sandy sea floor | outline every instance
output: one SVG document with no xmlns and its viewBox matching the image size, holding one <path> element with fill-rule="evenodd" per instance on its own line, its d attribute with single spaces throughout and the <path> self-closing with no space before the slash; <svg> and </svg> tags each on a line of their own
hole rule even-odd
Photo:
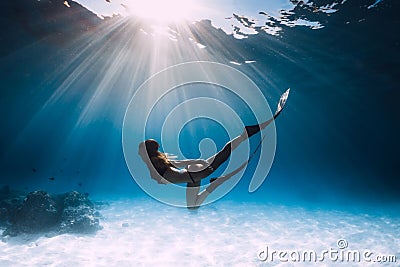
<svg viewBox="0 0 400 267">
<path fill-rule="evenodd" d="M 309 266 L 311 260 L 314 266 L 398 266 L 400 262 L 400 217 L 392 217 L 363 214 L 353 214 L 340 211 L 310 210 L 284 206 L 249 204 L 227 201 L 220 201 L 215 204 L 204 207 L 195 212 L 180 208 L 170 207 L 150 199 L 135 199 L 131 200 L 112 200 L 101 209 L 103 229 L 93 235 L 75 235 L 67 234 L 51 237 L 24 235 L 12 238 L 4 238 L 0 243 L 0 266 L 163 266 Z M 398 262 L 377 263 L 377 260 L 394 261 Z"/>
</svg>

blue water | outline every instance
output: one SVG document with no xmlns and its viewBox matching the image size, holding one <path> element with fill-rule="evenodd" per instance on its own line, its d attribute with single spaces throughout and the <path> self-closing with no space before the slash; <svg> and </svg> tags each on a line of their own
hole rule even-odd
<svg viewBox="0 0 400 267">
<path fill-rule="evenodd" d="M 92 13 L 74 3 L 68 8 L 57 2 L 19 0 L 1 2 L 0 67 L 1 79 L 0 184 L 27 191 L 43 189 L 53 192 L 77 190 L 100 196 L 136 196 L 145 194 L 132 178 L 125 161 L 122 146 L 122 124 L 129 101 L 140 85 L 153 74 L 175 64 L 199 60 L 217 62 L 229 65 L 245 74 L 260 88 L 273 110 L 282 92 L 290 87 L 292 91 L 286 108 L 276 123 L 277 146 L 274 161 L 266 180 L 255 193 L 247 193 L 253 167 L 252 163 L 237 186 L 224 198 L 241 202 L 274 203 L 305 207 L 347 209 L 376 209 L 389 210 L 397 215 L 400 202 L 398 105 L 399 49 L 400 41 L 395 29 L 399 26 L 398 1 L 346 1 L 337 5 L 335 13 L 313 12 L 313 7 L 292 2 L 295 6 L 287 18 L 319 21 L 323 27 L 287 26 L 282 20 L 274 22 L 282 28 L 276 36 L 259 29 L 258 33 L 241 40 L 212 26 L 212 21 L 204 20 L 192 25 L 183 34 L 187 34 L 206 47 L 201 49 L 183 37 L 178 37 L 177 42 L 166 39 L 158 42 L 139 30 L 150 26 L 123 17 L 101 20 Z M 180 141 L 185 157 L 197 157 L 201 154 L 197 147 L 198 142 L 205 137 L 212 138 L 219 150 L 228 139 L 227 135 L 213 121 L 199 120 L 200 130 L 193 132 L 189 126 L 182 133 Z M 240 102 L 228 93 L 214 96 L 205 89 L 201 93 L 240 107 Z M 181 99 L 171 97 L 170 106 L 164 106 L 156 112 L 161 116 L 185 98 L 195 96 L 189 94 Z M 253 122 L 244 105 L 241 113 L 245 122 Z M 315 7 L 322 7 L 335 1 L 314 1 Z M 247 65 L 246 60 L 256 61 Z"/>
<path fill-rule="evenodd" d="M 277 1 L 270 6 L 252 2 L 225 1 L 220 3 L 220 9 L 195 23 L 153 27 L 152 21 L 126 16 L 107 17 L 119 4 L 90 1 L 68 2 L 69 7 L 62 1 L 9 0 L 0 3 L 0 149 L 0 185 L 28 192 L 41 189 L 53 193 L 75 190 L 89 193 L 90 198 L 111 203 L 102 210 L 104 229 L 94 236 L 26 237 L 0 242 L 0 261 L 4 266 L 27 265 L 85 265 L 85 260 L 110 266 L 120 262 L 123 266 L 161 264 L 175 266 L 190 263 L 193 259 L 200 265 L 262 265 L 255 254 L 262 246 L 269 245 L 276 249 L 317 249 L 336 248 L 336 242 L 342 238 L 350 242 L 350 249 L 369 249 L 381 254 L 400 257 L 399 224 L 400 190 L 398 105 L 400 68 L 399 0 L 352 0 L 344 1 L 320 0 L 311 2 Z M 242 129 L 235 117 L 245 124 L 254 124 L 258 113 L 268 118 L 274 110 L 281 94 L 289 87 L 291 92 L 285 109 L 267 132 L 265 143 L 274 154 L 270 165 L 258 151 L 233 189 L 221 199 L 193 213 L 158 202 L 144 192 L 128 168 L 146 168 L 136 155 L 137 144 L 123 148 L 124 119 L 131 99 L 149 77 L 171 66 L 194 61 L 214 62 L 241 72 L 251 80 L 268 103 L 252 106 L 231 89 L 223 86 L 197 83 L 182 85 L 160 98 L 150 113 L 143 138 L 154 138 L 160 141 L 165 152 L 188 158 L 208 156 L 225 145 L 233 134 L 240 134 Z M 194 105 L 184 105 L 185 101 L 204 99 L 218 101 L 231 108 L 235 115 L 210 104 L 199 106 L 222 120 L 193 116 Z M 152 97 L 158 97 L 161 89 L 156 87 L 146 91 L 143 98 L 132 107 L 133 117 L 140 116 Z M 256 168 L 270 168 L 267 178 L 255 192 L 249 193 L 249 185 Z M 257 146 L 260 134 L 250 140 L 247 153 L 237 152 L 232 164 L 238 167 Z M 136 175 L 160 191 L 170 187 L 154 183 L 145 171 Z M 229 80 L 228 72 L 214 73 L 205 68 L 206 76 Z M 168 127 L 163 124 L 178 106 L 181 111 Z M 134 127 L 127 132 L 135 138 L 144 131 Z M 182 73 L 175 73 L 165 83 L 181 78 Z M 127 163 L 125 156 L 128 151 L 135 160 Z M 156 241 L 160 257 L 153 256 Z M 246 89 L 250 98 L 256 95 L 254 90 Z M 179 136 L 165 134 L 180 129 Z M 228 166 L 224 164 L 217 174 L 222 174 Z M 101 250 L 103 258 L 91 252 Z M 167 150 L 176 143 L 180 149 Z M 173 247 L 176 254 L 164 253 Z M 172 195 L 181 201 L 185 195 Z M 193 236 L 192 227 L 200 231 Z M 214 11 L 217 4 L 209 2 Z M 75 242 L 82 242 L 81 250 Z"/>
</svg>

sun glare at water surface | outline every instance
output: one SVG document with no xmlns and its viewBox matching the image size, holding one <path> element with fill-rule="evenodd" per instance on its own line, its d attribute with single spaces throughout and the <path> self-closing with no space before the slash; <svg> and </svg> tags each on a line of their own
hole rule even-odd
<svg viewBox="0 0 400 267">
<path fill-rule="evenodd" d="M 169 1 L 161 0 L 127 0 L 123 2 L 126 7 L 129 14 L 136 17 L 150 20 L 154 23 L 161 24 L 167 24 L 172 22 L 177 23 L 187 20 L 191 19 L 195 11 L 199 9 L 199 5 L 193 0 L 167 0 Z"/>
</svg>

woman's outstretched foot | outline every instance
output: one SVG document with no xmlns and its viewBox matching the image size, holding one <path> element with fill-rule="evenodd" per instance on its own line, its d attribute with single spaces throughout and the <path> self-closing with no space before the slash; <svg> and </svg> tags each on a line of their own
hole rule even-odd
<svg viewBox="0 0 400 267">
<path fill-rule="evenodd" d="M 246 134 L 249 139 L 252 136 L 265 128 L 274 120 L 276 119 L 283 109 L 286 103 L 286 101 L 290 92 L 290 88 L 289 88 L 281 95 L 277 108 L 277 109 L 274 114 L 273 118 L 270 119 L 260 124 L 248 126 L 245 126 L 245 130 L 242 134 L 242 136 Z"/>
</svg>

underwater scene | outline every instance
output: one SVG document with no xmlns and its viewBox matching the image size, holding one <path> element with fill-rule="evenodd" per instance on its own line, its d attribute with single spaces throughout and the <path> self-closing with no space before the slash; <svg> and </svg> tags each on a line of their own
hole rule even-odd
<svg viewBox="0 0 400 267">
<path fill-rule="evenodd" d="M 203 0 L 3 0 L 0 4 L 0 114 L 0 266 L 400 266 L 400 129 L 399 125 L 400 37 L 398 33 L 400 2 L 395 0 L 273 0 L 269 1 Z"/>
</svg>

